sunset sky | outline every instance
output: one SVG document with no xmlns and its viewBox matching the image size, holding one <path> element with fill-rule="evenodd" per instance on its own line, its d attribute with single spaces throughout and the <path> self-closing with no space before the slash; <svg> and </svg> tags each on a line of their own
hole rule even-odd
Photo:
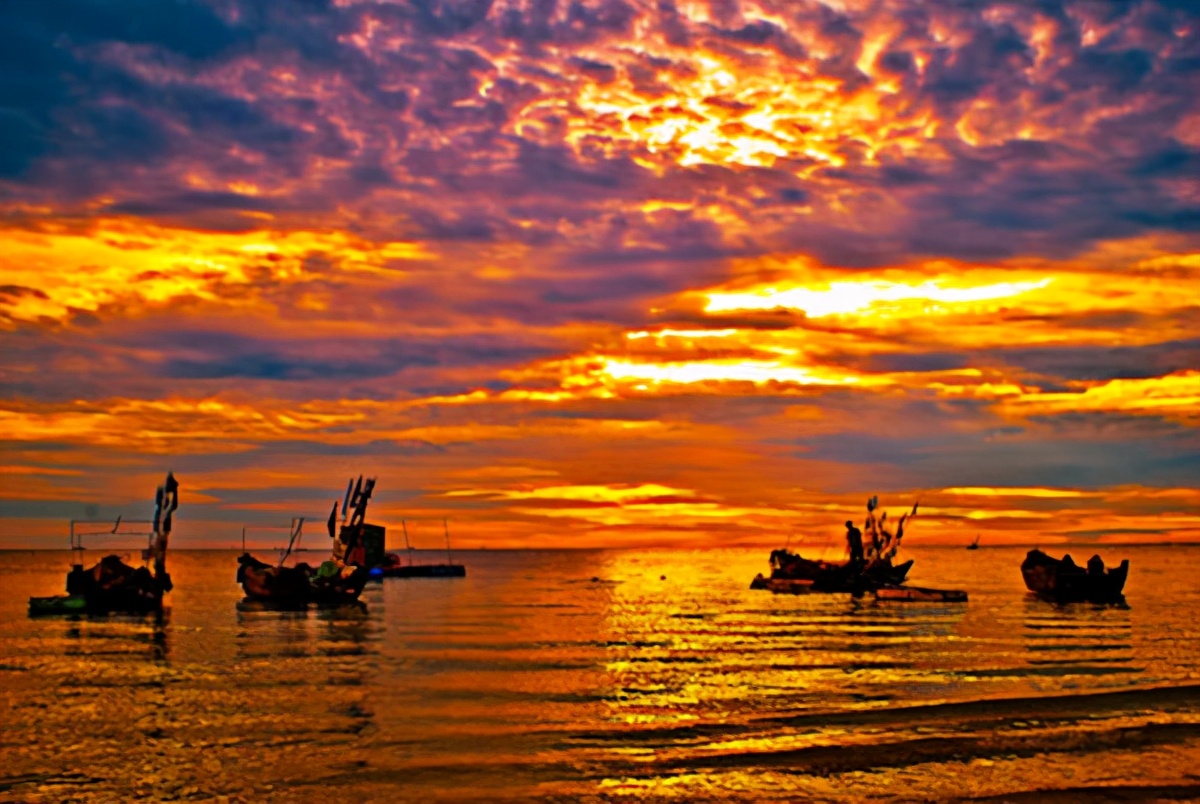
<svg viewBox="0 0 1200 804">
<path fill-rule="evenodd" d="M 916 543 L 1200 540 L 1200 2 L 801 0 L 465 0 L 75 3 L 5 0 L 0 22 L 0 546 L 65 546 L 68 518 L 148 517 L 154 488 L 170 468 L 182 482 L 175 547 L 233 544 L 245 522 L 267 525 L 311 515 L 318 547 L 328 506 L 353 474 L 379 477 L 369 519 L 387 525 L 394 546 L 405 518 L 418 545 L 437 546 L 445 516 L 460 547 L 547 547 L 832 544 L 873 493 L 893 516 L 921 501 L 908 538 Z"/>
</svg>

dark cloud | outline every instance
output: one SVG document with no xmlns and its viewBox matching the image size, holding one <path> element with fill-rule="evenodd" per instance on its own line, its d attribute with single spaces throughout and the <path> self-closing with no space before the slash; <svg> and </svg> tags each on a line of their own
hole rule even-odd
<svg viewBox="0 0 1200 804">
<path fill-rule="evenodd" d="M 347 340 L 335 339 L 306 343 L 240 337 L 220 332 L 177 331 L 164 335 L 158 346 L 164 358 L 154 373 L 167 378 L 200 380 L 247 378 L 296 382 L 329 381 L 386 377 L 413 368 L 519 364 L 551 354 L 546 347 L 525 343 L 508 343 L 486 336 L 415 337 Z M 190 356 L 174 356 L 171 352 L 180 352 Z"/>
<path fill-rule="evenodd" d="M 695 22 L 666 0 L 647 10 L 620 0 L 540 0 L 519 4 L 472 0 L 422 0 L 398 4 L 161 3 L 149 12 L 82 0 L 52 14 L 40 3 L 11 2 L 0 37 L 0 177 L 22 183 L 0 191 L 72 206 L 103 196 L 110 211 L 182 221 L 189 215 L 225 230 L 247 225 L 237 212 L 390 216 L 408 235 L 439 240 L 552 242 L 565 224 L 594 219 L 601 206 L 670 195 L 730 204 L 749 197 L 766 215 L 730 208 L 755 228 L 746 250 L 801 249 L 834 263 L 872 266 L 906 254 L 992 259 L 1020 253 L 1070 254 L 1102 238 L 1154 231 L 1194 232 L 1200 224 L 1197 206 L 1161 182 L 1194 172 L 1198 152 L 1169 134 L 1197 104 L 1188 82 L 1200 60 L 1200 31 L 1183 23 L 1195 15 L 1177 4 L 953 3 L 931 8 L 891 2 L 873 11 L 836 11 L 818 2 L 769 4 L 767 20 L 734 3 L 712 5 L 709 22 Z M 871 13 L 887 13 L 902 31 L 877 58 L 877 68 L 901 81 L 895 109 L 933 107 L 948 133 L 958 118 L 984 102 L 1002 118 L 1018 107 L 1041 123 L 1046 139 L 1003 136 L 973 146 L 946 135 L 930 143 L 938 158 L 884 153 L 869 161 L 861 142 L 839 143 L 847 164 L 817 170 L 803 187 L 796 187 L 792 161 L 758 169 L 699 166 L 655 176 L 597 136 L 590 151 L 566 146 L 568 104 L 537 102 L 577 92 L 576 80 L 600 88 L 625 75 L 635 86 L 669 101 L 672 89 L 659 76 L 697 76 L 685 59 L 623 47 L 636 21 L 674 46 L 704 46 L 752 71 L 766 58 L 806 61 L 851 93 L 870 80 L 856 66 Z M 179 181 L 197 159 L 218 180 L 275 185 L 287 201 L 258 201 L 217 190 L 181 194 Z M 1029 33 L 1035 12 L 1055 25 L 1049 40 L 1035 46 Z M 882 222 L 863 211 L 885 197 L 905 211 Z M 517 227 L 507 213 L 516 198 L 534 217 Z M 656 261 L 664 255 L 633 247 L 617 259 Z M 1106 35 L 1085 45 L 1083 29 L 1103 25 Z M 519 111 L 542 126 L 513 130 Z M 655 227 L 647 219 L 633 228 L 650 235 Z M 584 237 L 580 256 L 599 251 Z M 512 42 L 524 56 L 502 57 Z"/>
<path fill-rule="evenodd" d="M 1018 369 L 1024 381 L 1064 389 L 1063 383 L 1070 382 L 1154 378 L 1200 366 L 1200 338 L 1126 347 L 1073 346 L 1028 348 L 997 348 L 967 352 L 914 352 L 868 355 L 862 358 L 842 356 L 839 362 L 870 372 L 935 372 L 973 367 Z"/>
<path fill-rule="evenodd" d="M 855 480 L 883 491 L 955 486 L 1033 486 L 1099 489 L 1116 485 L 1173 486 L 1179 483 L 1183 467 L 1200 463 L 1200 446 L 1185 427 L 1161 424 L 1155 438 L 1148 438 L 1144 422 L 1134 421 L 1125 429 L 1126 417 L 1108 414 L 1085 414 L 1071 421 L 1056 418 L 1053 430 L 1031 429 L 993 428 L 970 432 L 947 432 L 943 427 L 908 423 L 903 433 L 880 428 L 798 438 L 789 442 L 800 448 L 793 456 L 797 458 L 856 465 Z M 1174 432 L 1176 439 L 1164 438 L 1165 431 Z"/>
</svg>

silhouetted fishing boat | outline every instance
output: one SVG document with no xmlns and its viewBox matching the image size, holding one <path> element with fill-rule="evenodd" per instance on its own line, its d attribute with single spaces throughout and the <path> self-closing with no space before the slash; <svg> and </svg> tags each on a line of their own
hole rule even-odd
<svg viewBox="0 0 1200 804">
<path fill-rule="evenodd" d="M 979 549 L 979 540 L 981 538 L 977 535 L 974 541 L 966 546 L 966 550 L 975 550 Z"/>
<path fill-rule="evenodd" d="M 29 612 L 31 616 L 87 613 L 100 614 L 113 612 L 146 613 L 161 611 L 163 597 L 173 586 L 166 568 L 166 556 L 173 515 L 178 506 L 178 484 L 172 473 L 168 473 L 164 484 L 157 489 L 154 520 L 125 523 L 152 525 L 147 547 L 141 551 L 144 566 L 133 567 L 116 554 L 106 555 L 90 568 L 84 569 L 84 537 L 101 533 L 118 534 L 121 526 L 120 516 L 110 531 L 88 533 L 76 530 L 77 526 L 100 523 L 71 521 L 72 566 L 66 577 L 66 595 L 29 598 Z"/>
<path fill-rule="evenodd" d="M 447 521 L 443 520 L 446 542 L 447 564 L 413 564 L 411 559 L 413 549 L 409 543 L 406 521 L 402 521 L 408 559 L 407 565 L 398 554 L 390 553 L 386 555 L 382 564 L 372 569 L 372 573 L 384 577 L 413 578 L 449 578 L 466 577 L 465 565 L 453 563 L 451 557 Z"/>
<path fill-rule="evenodd" d="M 902 584 L 913 563 L 912 559 L 894 566 L 891 560 L 899 548 L 903 533 L 905 522 L 917 512 L 916 504 L 910 513 L 901 515 L 895 535 L 886 529 L 886 513 L 876 519 L 874 512 L 877 506 L 877 498 L 873 497 L 868 503 L 867 534 L 870 538 L 870 549 L 862 561 L 851 560 L 844 563 L 807 559 L 786 549 L 777 549 L 770 553 L 771 575 L 765 578 L 760 572 L 753 580 L 749 588 L 795 594 L 813 592 L 836 593 L 864 593 L 882 586 L 897 586 Z"/>
<path fill-rule="evenodd" d="M 1103 562 L 1097 554 L 1087 561 L 1086 568 L 1076 565 L 1068 553 L 1061 559 L 1056 559 L 1036 549 L 1029 551 L 1020 568 L 1028 590 L 1041 597 L 1058 602 L 1124 603 L 1123 588 L 1129 572 L 1129 561 L 1124 559 L 1118 567 L 1106 570 Z"/>
<path fill-rule="evenodd" d="M 284 607 L 302 607 L 310 603 L 321 605 L 339 605 L 357 599 L 371 576 L 367 561 L 368 547 L 382 549 L 382 527 L 365 524 L 366 509 L 375 484 L 374 477 L 364 483 L 361 475 L 356 484 L 352 478 L 342 505 L 342 526 L 336 529 L 339 504 L 335 502 L 327 525 L 332 544 L 331 558 L 315 568 L 303 562 L 287 567 L 284 562 L 298 546 L 302 535 L 303 518 L 294 520 L 288 545 L 275 566 L 257 559 L 245 551 L 238 559 L 239 566 L 236 578 L 249 599 Z"/>
<path fill-rule="evenodd" d="M 765 578 L 760 574 L 753 580 L 750 588 L 791 593 L 810 592 L 849 592 L 869 590 L 881 585 L 897 585 L 902 584 L 914 561 L 910 560 L 894 566 L 889 559 L 881 559 L 869 566 L 859 567 L 849 562 L 837 563 L 807 559 L 782 549 L 772 552 L 770 561 L 772 568 L 771 577 Z"/>
<path fill-rule="evenodd" d="M 272 604 L 281 607 L 303 607 L 310 603 L 321 605 L 337 605 L 357 600 L 370 577 L 366 568 L 349 565 L 338 566 L 332 562 L 326 562 L 315 568 L 306 563 L 299 563 L 293 566 L 269 565 L 244 552 L 239 558 L 238 580 L 248 599 Z"/>
</svg>

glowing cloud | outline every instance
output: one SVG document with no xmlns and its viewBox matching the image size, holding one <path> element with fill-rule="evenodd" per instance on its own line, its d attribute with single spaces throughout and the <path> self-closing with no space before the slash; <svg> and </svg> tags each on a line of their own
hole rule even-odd
<svg viewBox="0 0 1200 804">
<path fill-rule="evenodd" d="M 926 314 L 939 312 L 943 306 L 961 306 L 976 302 L 1008 298 L 1044 288 L 1052 282 L 1052 277 L 1036 281 L 998 283 L 973 287 L 945 287 L 935 281 L 912 284 L 878 281 L 833 281 L 824 289 L 797 287 L 783 289 L 772 287 L 746 292 L 710 293 L 705 311 L 712 313 L 745 310 L 765 310 L 783 308 L 803 311 L 810 317 L 852 314 L 871 310 L 877 314 L 887 314 L 887 306 L 902 302 L 924 302 L 919 305 L 903 305 L 905 310 L 916 308 Z"/>
</svg>

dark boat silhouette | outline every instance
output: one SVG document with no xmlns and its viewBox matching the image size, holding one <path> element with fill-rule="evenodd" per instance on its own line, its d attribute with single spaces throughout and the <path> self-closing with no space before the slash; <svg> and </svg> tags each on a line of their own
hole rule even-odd
<svg viewBox="0 0 1200 804">
<path fill-rule="evenodd" d="M 771 552 L 771 576 L 765 579 L 760 573 L 751 583 L 751 589 L 764 589 L 777 592 L 797 593 L 810 592 L 827 592 L 831 593 L 864 591 L 886 585 L 898 586 L 902 584 L 914 561 L 910 560 L 894 566 L 889 559 L 882 559 L 863 569 L 848 563 L 837 563 L 808 559 L 784 549 Z"/>
<path fill-rule="evenodd" d="M 365 523 L 366 508 L 375 484 L 375 478 L 370 478 L 365 483 L 360 475 L 356 484 L 352 478 L 341 506 L 343 520 L 340 530 L 336 528 L 339 506 L 335 500 L 328 524 L 332 545 L 331 557 L 316 567 L 302 562 L 289 567 L 283 563 L 299 545 L 304 518 L 294 519 L 288 546 L 275 565 L 264 562 L 245 552 L 238 559 L 239 566 L 236 577 L 248 599 L 283 607 L 303 607 L 310 603 L 321 605 L 337 605 L 357 600 L 371 576 L 366 556 L 368 546 L 382 545 L 382 528 Z"/>
<path fill-rule="evenodd" d="M 387 553 L 382 564 L 372 570 L 372 573 L 384 577 L 413 578 L 446 578 L 465 577 L 466 570 L 464 565 L 453 563 L 450 552 L 448 525 L 445 519 L 443 520 L 446 542 L 447 564 L 413 564 L 411 559 L 413 549 L 409 543 L 406 521 L 402 521 L 408 560 L 406 564 L 397 553 Z"/>
<path fill-rule="evenodd" d="M 1028 589 L 1040 597 L 1057 602 L 1123 603 L 1124 597 L 1122 591 L 1128 575 L 1129 561 L 1124 559 L 1118 567 L 1105 570 L 1102 560 L 1096 555 L 1089 559 L 1086 568 L 1076 565 L 1069 554 L 1060 559 L 1056 559 L 1035 548 L 1029 552 L 1021 566 L 1021 571 Z"/>
<path fill-rule="evenodd" d="M 406 565 L 399 562 L 399 556 L 390 553 L 388 558 L 395 561 L 385 563 L 378 568 L 381 577 L 416 578 L 466 577 L 465 566 L 454 564 L 426 564 Z"/>
<path fill-rule="evenodd" d="M 979 540 L 980 538 L 978 534 L 974 541 L 966 546 L 966 550 L 975 550 L 979 549 Z"/>
<path fill-rule="evenodd" d="M 335 567 L 322 573 L 324 565 L 314 568 L 306 563 L 300 563 L 293 566 L 271 565 L 256 559 L 248 553 L 240 555 L 237 578 L 248 599 L 272 604 L 282 607 L 303 607 L 310 603 L 321 605 L 339 605 L 357 600 L 370 577 L 367 568 L 353 566 Z"/>
<path fill-rule="evenodd" d="M 872 497 L 867 504 L 868 514 L 865 531 L 870 540 L 867 554 L 863 562 L 850 561 L 838 563 L 807 559 L 784 548 L 772 551 L 770 555 L 771 574 L 768 578 L 758 574 L 750 584 L 750 589 L 763 589 L 778 593 L 803 593 L 808 592 L 861 594 L 885 586 L 901 586 L 913 563 L 912 559 L 894 566 L 892 560 L 900 545 L 906 520 L 917 513 L 917 506 L 900 517 L 895 535 L 886 528 L 886 513 L 876 518 L 877 497 Z"/>
<path fill-rule="evenodd" d="M 151 525 L 148 546 L 141 551 L 143 566 L 133 567 L 116 554 L 106 555 L 90 568 L 84 569 L 84 536 L 101 534 L 76 531 L 76 525 L 99 524 L 98 522 L 71 521 L 72 566 L 66 577 L 66 595 L 29 598 L 30 616 L 70 614 L 104 614 L 115 612 L 142 614 L 162 611 L 163 596 L 174 587 L 166 570 L 166 556 L 174 511 L 178 508 L 178 483 L 170 471 L 164 482 L 156 491 L 154 520 L 125 523 Z M 119 516 L 111 530 L 102 533 L 118 534 L 122 525 Z"/>
</svg>

